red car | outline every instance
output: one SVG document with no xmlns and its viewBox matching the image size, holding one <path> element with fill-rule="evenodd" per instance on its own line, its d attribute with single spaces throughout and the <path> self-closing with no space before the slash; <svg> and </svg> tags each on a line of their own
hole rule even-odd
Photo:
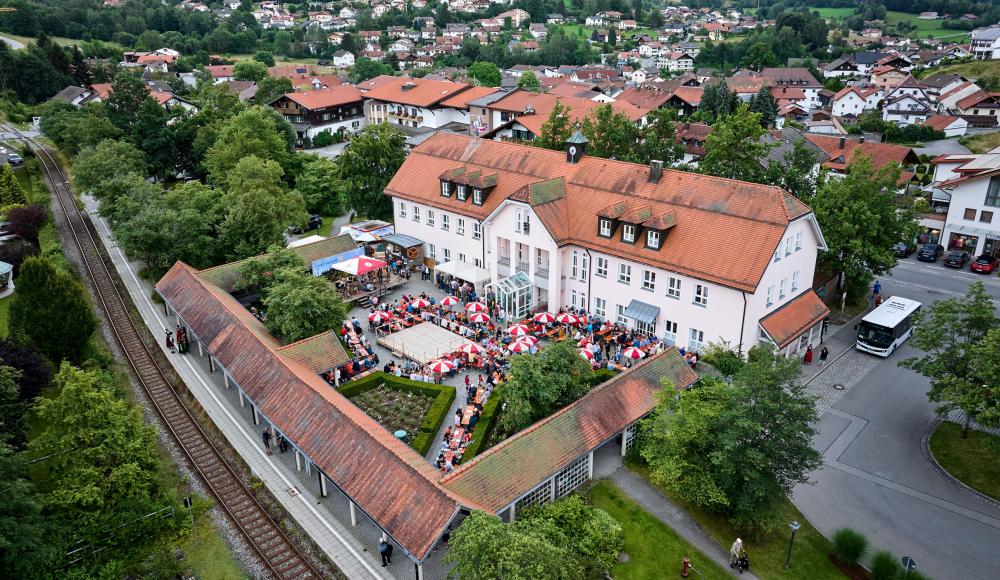
<svg viewBox="0 0 1000 580">
<path fill-rule="evenodd" d="M 1000 261 L 997 257 L 986 255 L 981 255 L 971 264 L 970 269 L 974 272 L 986 273 L 988 274 L 993 272 L 1000 265 Z"/>
</svg>

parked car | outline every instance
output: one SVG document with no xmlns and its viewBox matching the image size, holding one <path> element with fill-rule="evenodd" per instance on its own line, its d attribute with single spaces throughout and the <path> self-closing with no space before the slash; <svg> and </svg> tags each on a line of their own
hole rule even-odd
<svg viewBox="0 0 1000 580">
<path fill-rule="evenodd" d="M 295 225 L 289 226 L 289 232 L 293 234 L 301 234 L 313 230 L 319 229 L 323 223 L 323 218 L 318 214 L 312 214 L 309 218 L 308 222 L 303 226 L 299 225 Z"/>
<path fill-rule="evenodd" d="M 980 256 L 974 261 L 972 263 L 970 267 L 971 271 L 990 274 L 995 271 L 1000 261 L 997 257 L 984 254 Z"/>
<path fill-rule="evenodd" d="M 912 254 L 916 249 L 915 244 L 908 242 L 898 242 L 893 248 L 894 253 L 898 257 L 905 258 Z"/>
<path fill-rule="evenodd" d="M 15 153 L 10 153 L 8 156 L 8 161 L 12 166 L 16 167 L 22 165 L 24 161 L 20 155 Z"/>
<path fill-rule="evenodd" d="M 948 253 L 944 260 L 944 266 L 953 267 L 959 268 L 964 267 L 969 260 L 969 253 L 959 250 L 953 250 L 948 252 Z"/>
<path fill-rule="evenodd" d="M 917 254 L 917 259 L 921 261 L 934 262 L 944 253 L 944 249 L 942 245 L 938 244 L 923 244 L 920 248 Z"/>
</svg>

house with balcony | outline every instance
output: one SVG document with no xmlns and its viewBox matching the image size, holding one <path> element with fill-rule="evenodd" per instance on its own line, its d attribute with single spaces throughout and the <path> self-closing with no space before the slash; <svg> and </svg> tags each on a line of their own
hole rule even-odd
<svg viewBox="0 0 1000 580">
<path fill-rule="evenodd" d="M 974 257 L 984 254 L 1000 257 L 1000 147 L 981 154 L 942 155 L 935 159 L 934 187 L 947 193 L 950 197 L 940 243 L 947 248 L 965 251 Z"/>
<path fill-rule="evenodd" d="M 463 122 L 454 108 L 441 105 L 443 102 L 469 89 L 471 85 L 465 83 L 404 77 L 391 77 L 365 93 L 366 105 L 366 116 L 370 124 L 389 123 L 407 131 L 419 130 L 438 129 L 452 122 Z"/>
<path fill-rule="evenodd" d="M 886 93 L 876 86 L 868 86 L 850 85 L 837 92 L 831 99 L 831 112 L 834 117 L 860 117 L 865 111 L 877 109 L 883 100 Z"/>
<path fill-rule="evenodd" d="M 971 51 L 975 60 L 989 60 L 1000 59 L 1000 26 L 991 26 L 991 27 L 980 29 L 973 31 L 972 36 Z"/>
<path fill-rule="evenodd" d="M 313 139 L 322 132 L 332 133 L 355 133 L 360 131 L 365 122 L 362 93 L 356 86 L 343 85 L 330 88 L 288 93 L 267 104 L 285 117 L 295 129 L 299 145 L 307 139 Z"/>
<path fill-rule="evenodd" d="M 907 75 L 905 79 L 888 92 L 882 110 L 882 117 L 884 121 L 891 121 L 903 126 L 911 124 L 921 124 L 934 113 L 935 108 L 921 84 L 916 81 L 911 75 Z"/>
<path fill-rule="evenodd" d="M 439 132 L 414 149 L 384 191 L 392 199 L 396 232 L 423 240 L 426 264 L 457 260 L 488 272 L 485 290 L 494 291 L 515 319 L 543 309 L 575 308 L 659 336 L 669 344 L 699 351 L 710 342 L 725 342 L 744 353 L 756 343 L 771 343 L 791 356 L 818 342 L 827 309 L 811 287 L 817 253 L 827 247 L 811 209 L 780 188 L 667 169 L 654 160 L 649 166 L 586 156 L 587 140 L 577 131 L 562 152 Z M 515 293 L 511 302 L 502 300 L 507 291 Z M 733 243 L 753 239 L 753 244 Z"/>
</svg>

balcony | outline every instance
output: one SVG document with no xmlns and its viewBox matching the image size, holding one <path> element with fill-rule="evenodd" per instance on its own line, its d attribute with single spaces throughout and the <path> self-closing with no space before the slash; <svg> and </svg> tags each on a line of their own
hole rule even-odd
<svg viewBox="0 0 1000 580">
<path fill-rule="evenodd" d="M 527 262 L 519 261 L 516 266 L 516 271 L 518 272 L 522 272 L 527 274 L 529 271 L 529 263 Z"/>
<path fill-rule="evenodd" d="M 498 257 L 497 262 L 500 265 L 510 266 L 511 260 L 509 253 L 508 255 L 500 254 Z"/>
</svg>

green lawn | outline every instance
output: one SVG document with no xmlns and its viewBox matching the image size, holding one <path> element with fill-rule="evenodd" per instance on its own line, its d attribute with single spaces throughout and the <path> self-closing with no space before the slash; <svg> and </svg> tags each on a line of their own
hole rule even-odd
<svg viewBox="0 0 1000 580">
<path fill-rule="evenodd" d="M 199 579 L 237 580 L 248 578 L 235 561 L 232 554 L 213 525 L 209 513 L 204 513 L 196 518 L 194 532 L 189 536 L 177 542 L 177 547 L 184 552 L 187 564 L 193 576 Z"/>
<path fill-rule="evenodd" d="M 679 571 L 681 560 L 687 556 L 697 571 L 701 572 L 703 578 L 725 578 L 730 575 L 665 524 L 630 499 L 615 485 L 606 481 L 600 481 L 588 493 L 589 500 L 596 506 L 606 511 L 621 524 L 624 538 L 625 550 L 629 557 L 628 562 L 616 565 L 609 573 L 617 580 L 639 580 L 671 577 L 671 573 Z M 698 578 L 697 573 L 692 573 L 691 578 Z"/>
<path fill-rule="evenodd" d="M 988 133 L 960 138 L 960 143 L 967 147 L 974 153 L 983 153 L 999 146 L 1000 146 L 1000 132 Z"/>
<path fill-rule="evenodd" d="M 969 62 L 950 64 L 944 66 L 927 69 L 926 76 L 939 72 L 960 74 L 973 79 L 977 79 L 983 76 L 1000 76 L 1000 60 L 975 60 Z"/>
<path fill-rule="evenodd" d="M 11 295 L 0 299 L 0 338 L 6 339 L 9 335 L 9 316 L 10 308 L 14 300 L 14 295 Z"/>
<path fill-rule="evenodd" d="M 834 8 L 826 7 L 808 7 L 810 12 L 818 12 L 823 17 L 835 21 L 842 20 L 855 13 L 855 9 L 851 7 Z"/>
<path fill-rule="evenodd" d="M 792 580 L 807 578 L 811 580 L 836 579 L 842 580 L 845 576 L 829 561 L 828 554 L 833 548 L 832 543 L 816 530 L 811 525 L 790 501 L 786 500 L 779 507 L 778 519 L 782 522 L 798 521 L 801 526 L 796 535 L 791 563 L 789 570 L 783 570 L 790 534 L 787 523 L 763 538 L 752 540 L 745 531 L 734 528 L 724 516 L 705 513 L 676 498 L 661 486 L 657 486 L 666 495 L 683 508 L 727 551 L 735 538 L 742 537 L 751 562 L 751 570 L 760 578 L 781 578 Z M 631 461 L 630 468 L 649 479 L 648 469 Z"/>
<path fill-rule="evenodd" d="M 982 493 L 996 499 L 1000 499 L 1000 438 L 978 431 L 970 429 L 967 439 L 961 439 L 961 425 L 946 421 L 941 423 L 932 436 L 929 443 L 933 455 L 943 468 L 959 480 Z"/>
<path fill-rule="evenodd" d="M 914 28 L 910 30 L 909 35 L 912 38 L 925 38 L 929 35 L 938 38 L 944 38 L 949 41 L 962 42 L 968 38 L 970 32 L 962 30 L 942 28 L 944 20 L 927 20 L 919 19 L 916 14 L 905 13 L 901 12 L 889 11 L 886 15 L 886 22 L 891 28 L 900 22 L 906 21 Z"/>
<path fill-rule="evenodd" d="M 319 229 L 315 232 L 308 232 L 304 235 L 313 235 L 313 233 L 326 237 L 330 237 L 333 235 L 332 230 L 334 223 L 338 216 L 323 216 L 323 223 Z"/>
<path fill-rule="evenodd" d="M 596 28 L 594 27 L 589 27 L 579 24 L 564 24 L 556 26 L 562 28 L 569 36 L 582 36 L 587 39 L 590 39 L 591 35 Z M 633 30 L 624 31 L 616 30 L 617 38 L 620 39 L 629 38 L 633 36 L 644 34 L 652 34 L 657 31 L 649 28 L 643 28 L 641 27 Z"/>
<path fill-rule="evenodd" d="M 80 39 L 75 39 L 60 37 L 50 37 L 53 42 L 60 46 L 82 45 L 85 41 Z M 36 38 L 11 34 L 9 33 L 2 33 L 0 36 L 2 36 L 13 39 L 25 44 L 31 44 L 35 43 Z M 111 45 L 116 45 L 112 41 L 107 43 Z"/>
</svg>

